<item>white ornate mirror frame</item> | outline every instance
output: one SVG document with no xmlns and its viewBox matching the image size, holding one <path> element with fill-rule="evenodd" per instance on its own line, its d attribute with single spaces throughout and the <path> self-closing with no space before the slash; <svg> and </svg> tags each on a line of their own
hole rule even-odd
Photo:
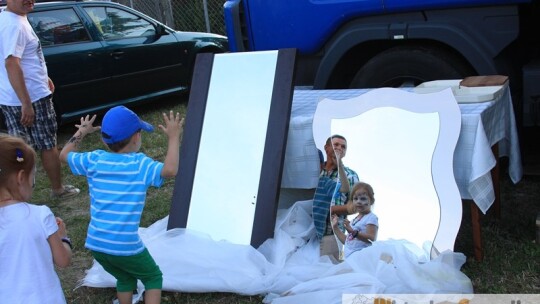
<svg viewBox="0 0 540 304">
<path fill-rule="evenodd" d="M 461 222 L 462 210 L 460 195 L 453 174 L 453 153 L 459 136 L 461 116 L 456 100 L 450 90 L 429 94 L 417 94 L 391 88 L 373 89 L 355 98 L 344 100 L 323 99 L 318 103 L 313 122 L 313 133 L 315 142 L 320 149 L 330 134 L 340 134 L 347 138 L 348 149 L 344 164 L 358 173 L 360 180 L 372 184 L 375 194 L 375 202 L 373 210 L 379 219 L 379 229 L 378 240 L 391 239 L 406 239 L 431 252 L 432 257 L 445 250 L 453 250 L 455 239 Z"/>
</svg>

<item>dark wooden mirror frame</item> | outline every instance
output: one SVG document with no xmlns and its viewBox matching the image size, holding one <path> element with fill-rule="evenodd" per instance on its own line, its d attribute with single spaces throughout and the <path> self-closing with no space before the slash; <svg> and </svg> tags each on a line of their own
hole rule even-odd
<svg viewBox="0 0 540 304">
<path fill-rule="evenodd" d="M 277 210 L 283 165 L 291 111 L 296 53 L 296 49 L 284 49 L 278 51 L 278 55 L 271 100 L 267 131 L 262 162 L 261 175 L 258 191 L 253 227 L 251 235 L 251 245 L 256 248 L 269 238 L 273 237 Z M 179 170 L 175 181 L 167 229 L 180 228 L 186 228 L 192 196 L 193 183 L 198 157 L 201 136 L 204 120 L 212 70 L 215 54 L 199 54 L 196 60 L 180 152 Z M 233 70 L 228 77 L 236 77 Z M 246 53 L 246 61 L 248 59 L 251 53 Z"/>
</svg>

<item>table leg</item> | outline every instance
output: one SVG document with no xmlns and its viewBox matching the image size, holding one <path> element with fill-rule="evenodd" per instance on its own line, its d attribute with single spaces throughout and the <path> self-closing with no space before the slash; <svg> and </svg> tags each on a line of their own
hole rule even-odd
<svg viewBox="0 0 540 304">
<path fill-rule="evenodd" d="M 500 174 L 499 155 L 498 143 L 496 143 L 496 144 L 492 146 L 492 152 L 496 160 L 496 162 L 495 166 L 491 171 L 492 180 L 494 189 L 495 199 L 493 205 L 493 209 L 495 213 L 495 217 L 498 219 L 502 218 L 501 217 L 501 213 L 500 192 L 500 182 L 499 178 Z"/>
<path fill-rule="evenodd" d="M 483 253 L 482 239 L 481 230 L 481 222 L 482 214 L 480 210 L 474 201 L 469 200 L 471 213 L 471 219 L 473 239 L 473 246 L 475 259 L 480 262 L 483 261 L 484 254 Z"/>
</svg>

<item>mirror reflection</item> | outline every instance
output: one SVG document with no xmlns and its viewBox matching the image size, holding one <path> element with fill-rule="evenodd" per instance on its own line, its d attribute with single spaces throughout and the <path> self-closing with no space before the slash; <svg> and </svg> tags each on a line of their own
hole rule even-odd
<svg viewBox="0 0 540 304">
<path fill-rule="evenodd" d="M 357 170 L 361 180 L 370 184 L 374 189 L 376 200 L 371 210 L 379 216 L 378 240 L 395 239 L 406 239 L 420 246 L 426 241 L 434 241 L 439 222 L 440 210 L 438 197 L 432 182 L 431 169 L 431 162 L 438 136 L 439 122 L 437 113 L 413 113 L 399 109 L 386 107 L 371 110 L 358 116 L 348 119 L 336 119 L 332 121 L 331 132 L 335 134 L 345 134 L 348 139 L 349 153 L 346 164 Z M 356 215 L 352 215 L 348 217 L 351 222 Z"/>
<path fill-rule="evenodd" d="M 351 187 L 359 181 L 358 174 L 352 169 L 344 165 L 343 160 L 347 154 L 348 146 L 347 139 L 341 135 L 335 135 L 327 138 L 322 147 L 318 147 L 321 159 L 321 167 L 318 184 L 313 201 L 313 217 L 317 235 L 321 242 L 321 255 L 329 255 L 339 260 L 339 249 L 336 243 L 333 228 L 334 224 L 341 229 L 344 229 L 344 225 L 343 220 L 348 213 L 346 205 Z M 335 215 L 340 218 L 331 223 L 332 219 L 331 214 Z"/>
<path fill-rule="evenodd" d="M 250 244 L 265 144 L 278 52 L 257 52 L 249 54 L 249 61 L 244 54 L 217 54 L 214 59 L 209 87 L 205 114 L 201 134 L 197 163 L 193 180 L 193 189 L 186 228 L 207 233 L 215 240 L 226 240 L 238 244 Z M 242 81 L 230 76 L 230 71 L 240 71 L 243 76 Z"/>
<path fill-rule="evenodd" d="M 377 240 L 405 239 L 430 252 L 432 243 L 436 243 L 436 250 L 453 249 L 453 245 L 461 217 L 461 208 L 459 194 L 441 188 L 441 175 L 445 179 L 450 190 L 456 185 L 451 173 L 451 181 L 447 180 L 448 170 L 452 170 L 452 159 L 447 156 L 441 157 L 444 138 L 440 136 L 443 119 L 448 120 L 432 105 L 426 107 L 420 104 L 416 94 L 393 90 L 397 95 L 392 99 L 386 98 L 380 99 L 367 93 L 353 100 L 335 100 L 325 99 L 320 102 L 316 112 L 313 124 L 314 139 L 318 149 L 323 149 L 326 138 L 334 134 L 343 135 L 347 140 L 347 155 L 343 160 L 344 165 L 356 171 L 360 180 L 373 186 L 375 201 L 370 210 L 378 217 Z M 348 216 L 348 221 L 352 222 L 357 214 Z M 441 220 L 445 213 L 447 218 L 440 228 Z M 409 102 L 421 107 L 412 106 L 402 107 Z M 459 126 L 455 135 L 456 141 L 459 134 Z M 375 102 L 380 102 L 382 106 L 375 106 Z M 450 152 L 452 156 L 455 143 Z M 343 244 L 338 241 L 340 249 Z M 453 137 L 445 138 L 452 141 Z M 439 168 L 438 173 L 433 169 Z M 447 161 L 446 165 L 440 164 Z"/>
<path fill-rule="evenodd" d="M 343 229 L 339 227 L 340 219 L 338 215 L 334 213 L 334 208 L 331 208 L 332 229 L 339 243 L 343 244 L 343 254 L 342 258 L 345 259 L 355 252 L 371 246 L 373 242 L 377 240 L 379 222 L 377 216 L 372 209 L 375 202 L 373 187 L 370 184 L 362 182 L 358 182 L 351 188 L 349 201 L 347 204 L 349 211 L 349 217 L 344 219 L 342 222 Z"/>
</svg>

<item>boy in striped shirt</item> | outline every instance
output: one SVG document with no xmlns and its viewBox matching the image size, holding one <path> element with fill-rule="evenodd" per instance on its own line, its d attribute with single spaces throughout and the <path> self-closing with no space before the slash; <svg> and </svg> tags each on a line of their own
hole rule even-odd
<svg viewBox="0 0 540 304">
<path fill-rule="evenodd" d="M 150 186 L 159 187 L 163 184 L 164 178 L 171 178 L 176 176 L 179 160 L 179 143 L 183 128 L 183 121 L 178 113 L 174 115 L 171 110 L 170 115 L 163 114 L 164 124 L 158 126 L 168 136 L 168 148 L 164 162 L 155 161 L 139 151 L 142 141 L 142 131 L 153 132 L 153 126 L 139 118 L 135 113 L 123 106 L 111 108 L 104 116 L 101 127 L 93 125 L 96 116 L 82 117 L 77 131 L 60 152 L 60 159 L 68 164 L 73 174 L 86 176 L 89 188 L 91 218 L 88 228 L 85 247 L 89 249 L 96 260 L 112 275 L 117 279 L 117 294 L 120 304 L 131 303 L 133 290 L 136 289 L 138 279 L 145 285 L 144 303 L 161 303 L 162 273 L 143 243 L 138 233 L 141 216 L 145 204 L 146 192 Z M 100 129 L 103 141 L 111 151 L 99 150 L 88 152 L 75 152 L 78 145 L 85 136 Z"/>
</svg>

